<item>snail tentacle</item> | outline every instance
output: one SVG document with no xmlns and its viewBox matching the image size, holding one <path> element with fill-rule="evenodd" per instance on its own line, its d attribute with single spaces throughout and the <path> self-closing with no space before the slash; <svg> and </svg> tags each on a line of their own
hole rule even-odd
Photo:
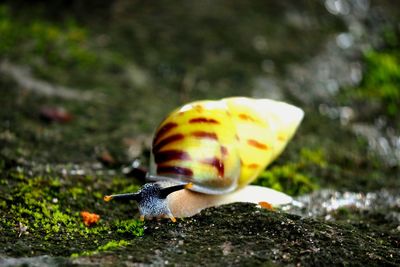
<svg viewBox="0 0 400 267">
<path fill-rule="evenodd" d="M 108 202 L 114 199 L 117 200 L 137 200 L 139 196 L 138 193 L 127 193 L 123 194 L 117 194 L 104 196 L 104 201 Z"/>
</svg>

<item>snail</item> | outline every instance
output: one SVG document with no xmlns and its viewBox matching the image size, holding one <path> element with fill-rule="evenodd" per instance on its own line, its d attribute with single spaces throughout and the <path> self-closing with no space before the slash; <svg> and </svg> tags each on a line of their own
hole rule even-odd
<svg viewBox="0 0 400 267">
<path fill-rule="evenodd" d="M 207 100 L 192 102 L 176 109 L 165 118 L 157 129 L 153 138 L 150 169 L 145 177 L 152 182 L 144 185 L 138 192 L 105 196 L 103 200 L 108 201 L 112 199 L 129 200 L 137 200 L 141 219 L 157 217 L 168 217 L 175 222 L 175 217 L 189 217 L 208 207 L 237 202 L 246 202 L 276 205 L 291 203 L 292 198 L 286 194 L 264 187 L 249 185 L 283 150 L 296 131 L 303 117 L 304 113 L 301 109 L 287 103 L 266 99 L 255 99 L 243 97 L 232 97 L 219 100 Z"/>
</svg>

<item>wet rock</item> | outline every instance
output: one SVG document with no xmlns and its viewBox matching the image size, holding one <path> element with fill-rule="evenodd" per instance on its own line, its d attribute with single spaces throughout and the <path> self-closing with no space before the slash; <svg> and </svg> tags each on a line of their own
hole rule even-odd
<svg viewBox="0 0 400 267">
<path fill-rule="evenodd" d="M 6 257 L 2 258 L 0 254 L 0 266 L 6 267 L 17 266 L 23 266 L 40 267 L 61 266 L 65 266 L 69 261 L 70 260 L 60 257 L 52 257 L 47 255 L 34 257 L 12 258 L 8 258 Z"/>
<path fill-rule="evenodd" d="M 359 266 L 367 265 L 372 266 L 386 265 L 393 266 L 400 264 L 400 253 L 396 241 L 398 237 L 387 235 L 381 236 L 378 240 L 375 236 L 377 232 L 373 230 L 365 232 L 351 225 L 323 221 L 284 213 L 267 211 L 250 204 L 235 204 L 216 208 L 207 209 L 200 214 L 191 218 L 183 219 L 174 224 L 166 220 L 146 222 L 145 235 L 141 238 L 134 239 L 126 249 L 113 253 L 115 262 L 134 264 L 143 263 L 153 265 L 175 264 L 188 266 L 224 264 L 229 265 L 257 265 L 264 264 L 281 265 L 330 266 L 348 264 Z M 104 255 L 91 256 L 91 260 L 101 265 Z"/>
</svg>

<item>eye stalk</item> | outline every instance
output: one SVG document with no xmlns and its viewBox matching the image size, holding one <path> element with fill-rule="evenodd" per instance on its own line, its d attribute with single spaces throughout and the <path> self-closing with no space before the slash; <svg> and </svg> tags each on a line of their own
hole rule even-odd
<svg viewBox="0 0 400 267">
<path fill-rule="evenodd" d="M 108 202 L 114 199 L 119 200 L 134 200 L 138 201 L 139 197 L 140 199 L 139 193 L 125 193 L 127 194 L 122 194 L 110 195 L 104 196 L 103 199 L 106 202 Z"/>
<path fill-rule="evenodd" d="M 108 202 L 111 200 L 120 200 L 124 201 L 129 200 L 135 200 L 138 204 L 140 215 L 140 219 L 143 220 L 146 218 L 150 218 L 157 217 L 155 218 L 166 217 L 170 217 L 171 221 L 176 222 L 176 220 L 169 208 L 166 199 L 168 195 L 174 192 L 184 189 L 188 189 L 192 188 L 193 184 L 191 183 L 179 185 L 175 185 L 166 187 L 162 187 L 162 183 L 146 183 L 137 193 L 132 193 L 120 194 L 104 196 L 104 201 Z"/>
</svg>

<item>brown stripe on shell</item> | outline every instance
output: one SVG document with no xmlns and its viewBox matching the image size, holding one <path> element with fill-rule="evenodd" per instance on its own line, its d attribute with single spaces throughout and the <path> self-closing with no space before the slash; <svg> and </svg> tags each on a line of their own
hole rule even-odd
<svg viewBox="0 0 400 267">
<path fill-rule="evenodd" d="M 190 155 L 186 152 L 179 150 L 165 150 L 167 151 L 163 151 L 155 153 L 154 152 L 154 157 L 156 164 L 159 164 L 174 160 L 191 160 L 191 159 Z"/>
<path fill-rule="evenodd" d="M 255 169 L 259 168 L 260 165 L 255 163 L 250 164 L 244 166 L 251 169 Z"/>
<path fill-rule="evenodd" d="M 184 135 L 182 134 L 175 134 L 168 137 L 167 137 L 160 141 L 155 140 L 156 145 L 154 145 L 153 150 L 152 149 L 153 153 L 154 153 L 158 152 L 161 148 L 171 143 L 184 139 Z"/>
<path fill-rule="evenodd" d="M 180 167 L 174 166 L 158 166 L 157 169 L 157 174 L 174 174 L 188 176 L 193 176 L 193 171 L 189 168 Z"/>
<path fill-rule="evenodd" d="M 216 134 L 217 133 L 212 132 L 200 131 L 194 131 L 196 132 L 192 132 L 191 135 L 198 138 L 202 138 L 209 139 L 218 140 L 218 138 Z"/>
<path fill-rule="evenodd" d="M 253 139 L 248 139 L 247 142 L 247 144 L 254 147 L 259 149 L 266 150 L 268 149 L 268 146 L 265 144 Z"/>
<path fill-rule="evenodd" d="M 210 165 L 216 168 L 218 172 L 219 177 L 222 178 L 224 177 L 224 163 L 219 159 L 215 157 L 214 158 L 204 159 L 199 162 L 209 165 Z"/>
<path fill-rule="evenodd" d="M 199 118 L 194 118 L 189 120 L 189 123 L 205 123 L 214 124 L 218 124 L 220 123 L 216 120 L 215 119 L 202 117 L 197 117 Z"/>
<path fill-rule="evenodd" d="M 153 143 L 157 141 L 158 140 L 167 133 L 174 128 L 178 126 L 178 124 L 176 123 L 171 122 L 167 123 L 157 130 Z"/>
</svg>

